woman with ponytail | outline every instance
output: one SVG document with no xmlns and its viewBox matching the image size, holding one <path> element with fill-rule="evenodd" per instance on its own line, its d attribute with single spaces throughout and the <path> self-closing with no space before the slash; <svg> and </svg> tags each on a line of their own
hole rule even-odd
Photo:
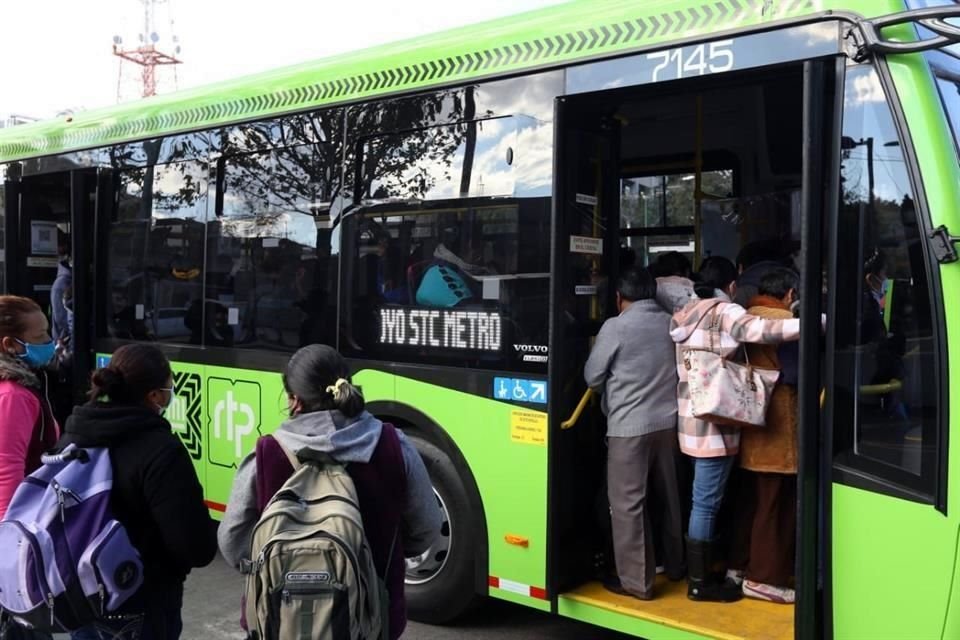
<svg viewBox="0 0 960 640">
<path fill-rule="evenodd" d="M 391 638 L 398 638 L 405 628 L 406 616 L 404 596 L 404 557 L 415 557 L 427 551 L 441 527 L 441 516 L 426 469 L 417 451 L 401 432 L 366 412 L 364 399 L 359 389 L 351 383 L 347 364 L 337 351 L 326 345 L 305 346 L 292 356 L 282 377 L 291 418 L 282 423 L 274 434 L 258 440 L 255 451 L 242 462 L 237 472 L 224 518 L 218 532 L 220 550 L 227 562 L 237 569 L 250 553 L 252 532 L 265 506 L 294 471 L 284 451 L 295 454 L 305 451 L 324 453 L 344 464 L 356 487 L 364 529 L 378 574 L 385 577 L 390 599 L 389 628 Z M 390 554 L 396 538 L 397 553 Z"/>
<path fill-rule="evenodd" d="M 121 607 L 119 623 L 124 629 L 140 624 L 140 640 L 177 640 L 182 632 L 181 612 L 184 582 L 191 569 L 207 566 L 216 554 L 216 524 L 210 517 L 193 464 L 188 453 L 162 414 L 174 399 L 173 379 L 169 362 L 163 353 L 151 345 L 131 344 L 120 347 L 113 355 L 109 365 L 94 372 L 88 404 L 75 408 L 65 426 L 65 433 L 57 446 L 104 447 L 109 449 L 113 473 L 111 504 L 115 518 L 124 525 L 144 564 L 144 582 L 137 594 Z M 72 633 L 73 640 L 113 638 L 113 633 L 101 628 L 88 628 Z"/>
</svg>

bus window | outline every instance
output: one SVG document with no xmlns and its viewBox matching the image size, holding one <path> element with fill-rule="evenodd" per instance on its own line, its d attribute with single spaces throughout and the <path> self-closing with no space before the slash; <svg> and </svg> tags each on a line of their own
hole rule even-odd
<svg viewBox="0 0 960 640">
<path fill-rule="evenodd" d="M 674 174 L 634 177 L 621 179 L 620 218 L 620 232 L 625 244 L 636 252 L 639 258 L 638 264 L 646 266 L 654 263 L 661 254 L 669 252 L 678 252 L 686 256 L 693 265 L 695 261 L 695 238 L 694 229 L 696 222 L 695 175 L 692 171 Z M 702 191 L 714 197 L 726 198 L 733 193 L 733 170 L 702 171 Z"/>
<path fill-rule="evenodd" d="M 292 350 L 309 343 L 335 344 L 336 266 L 330 255 L 329 205 L 332 189 L 326 169 L 337 164 L 329 154 L 334 146 L 318 143 L 227 157 L 223 162 L 218 224 L 211 225 L 208 239 L 206 311 L 208 329 L 205 345 Z"/>
<path fill-rule="evenodd" d="M 547 359 L 547 322 L 549 271 L 549 198 L 536 198 L 493 203 L 464 201 L 451 208 L 399 210 L 357 216 L 352 226 L 356 244 L 352 284 L 352 321 L 345 328 L 349 336 L 340 346 L 356 357 L 545 372 Z"/>
<path fill-rule="evenodd" d="M 938 392 L 930 294 L 922 246 L 924 235 L 920 228 L 905 159 L 879 77 L 871 66 L 854 66 L 847 71 L 842 142 L 842 173 L 837 275 L 836 342 L 835 453 L 839 464 L 853 466 L 892 483 L 931 493 L 935 457 Z"/>
<path fill-rule="evenodd" d="M 207 172 L 205 164 L 184 162 L 131 170 L 120 173 L 113 220 L 109 230 L 109 287 L 106 337 L 141 340 L 151 339 L 173 343 L 200 344 L 199 323 L 192 323 L 190 309 L 203 295 L 203 264 L 207 214 Z"/>
<path fill-rule="evenodd" d="M 344 286 L 349 286 L 342 322 L 341 350 L 355 357 L 497 369 L 546 372 L 548 323 L 550 198 L 537 196 L 541 190 L 528 185 L 531 161 L 518 143 L 549 126 L 525 115 L 425 128 L 368 138 L 362 144 L 355 195 L 362 207 L 345 224 Z"/>
</svg>

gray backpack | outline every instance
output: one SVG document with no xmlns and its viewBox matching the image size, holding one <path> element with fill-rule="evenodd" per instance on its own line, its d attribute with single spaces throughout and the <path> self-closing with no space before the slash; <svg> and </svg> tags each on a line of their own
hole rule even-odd
<svg viewBox="0 0 960 640">
<path fill-rule="evenodd" d="M 388 640 L 388 597 L 385 583 L 376 572 L 372 553 L 364 533 L 354 483 L 343 466 L 325 454 L 301 450 L 296 457 L 284 450 L 295 470 L 267 505 L 253 531 L 250 559 L 243 567 L 246 578 L 244 612 L 250 638 L 257 640 Z"/>
</svg>

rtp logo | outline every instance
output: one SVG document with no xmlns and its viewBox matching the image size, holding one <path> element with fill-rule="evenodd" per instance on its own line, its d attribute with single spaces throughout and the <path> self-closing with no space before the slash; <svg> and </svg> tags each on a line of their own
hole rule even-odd
<svg viewBox="0 0 960 640">
<path fill-rule="evenodd" d="M 256 439 L 260 436 L 261 394 L 260 385 L 254 382 L 229 380 L 220 378 L 207 378 L 208 452 L 210 462 L 220 466 L 235 468 L 246 453 L 252 449 Z"/>
</svg>

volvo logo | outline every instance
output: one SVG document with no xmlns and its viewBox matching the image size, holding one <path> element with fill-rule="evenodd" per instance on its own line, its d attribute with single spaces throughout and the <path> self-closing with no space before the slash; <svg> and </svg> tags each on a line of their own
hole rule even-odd
<svg viewBox="0 0 960 640">
<path fill-rule="evenodd" d="M 533 362 L 544 363 L 548 361 L 548 347 L 544 345 L 513 344 L 515 352 L 524 354 L 522 358 L 522 362 Z"/>
</svg>

